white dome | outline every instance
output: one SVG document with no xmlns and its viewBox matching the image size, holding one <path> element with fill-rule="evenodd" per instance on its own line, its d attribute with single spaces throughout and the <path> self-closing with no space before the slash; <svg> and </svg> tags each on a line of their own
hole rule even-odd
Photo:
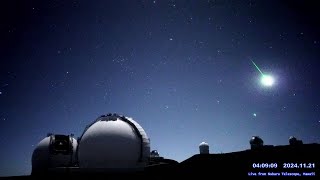
<svg viewBox="0 0 320 180">
<path fill-rule="evenodd" d="M 209 146 L 208 143 L 204 142 L 203 142 L 198 145 L 200 146 Z"/>
<path fill-rule="evenodd" d="M 129 169 L 143 167 L 146 165 L 148 157 L 150 156 L 150 142 L 145 132 L 140 125 L 130 118 L 128 118 L 114 114 L 114 115 L 108 114 L 110 115 L 104 116 L 104 115 L 99 118 L 92 124 L 88 126 L 80 138 L 79 143 L 78 152 L 79 168 L 98 169 Z"/>
<path fill-rule="evenodd" d="M 204 142 L 203 142 L 199 144 L 199 148 L 200 154 L 209 154 L 209 147 L 208 143 Z"/>
<path fill-rule="evenodd" d="M 49 135 L 40 141 L 33 152 L 32 157 L 32 174 L 43 173 L 48 172 L 46 171 L 50 168 L 61 167 L 67 167 L 74 166 L 76 157 L 77 140 L 70 136 L 66 135 Z"/>
</svg>

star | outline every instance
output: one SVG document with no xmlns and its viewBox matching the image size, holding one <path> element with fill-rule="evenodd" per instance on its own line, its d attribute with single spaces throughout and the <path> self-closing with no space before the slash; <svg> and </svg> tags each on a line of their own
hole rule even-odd
<svg viewBox="0 0 320 180">
<path fill-rule="evenodd" d="M 256 117 L 258 115 L 255 113 L 253 113 L 253 116 Z"/>
</svg>

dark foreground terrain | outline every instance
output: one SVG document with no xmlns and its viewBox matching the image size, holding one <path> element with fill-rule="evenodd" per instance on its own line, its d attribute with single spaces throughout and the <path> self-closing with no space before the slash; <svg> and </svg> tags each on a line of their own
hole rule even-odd
<svg viewBox="0 0 320 180">
<path fill-rule="evenodd" d="M 240 178 L 240 177 L 255 176 L 298 176 L 302 177 L 309 176 L 319 176 L 320 158 L 320 144 L 304 144 L 294 146 L 290 145 L 282 146 L 264 146 L 259 149 L 220 154 L 198 154 L 191 157 L 180 163 L 173 163 L 176 161 L 167 161 L 164 163 L 148 166 L 144 171 L 136 173 L 116 174 L 96 174 L 63 173 L 47 175 L 43 177 L 29 176 L 3 177 L 3 179 L 75 179 L 117 179 L 128 178 L 153 179 L 180 178 L 193 177 L 197 178 L 202 177 L 210 178 L 221 177 L 229 177 L 234 176 Z"/>
</svg>

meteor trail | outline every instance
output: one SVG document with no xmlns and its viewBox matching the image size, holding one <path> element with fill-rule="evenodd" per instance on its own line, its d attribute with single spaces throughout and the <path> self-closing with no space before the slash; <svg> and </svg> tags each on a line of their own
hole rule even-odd
<svg viewBox="0 0 320 180">
<path fill-rule="evenodd" d="M 257 66 L 253 60 L 251 60 L 251 61 L 256 68 L 261 74 L 263 76 L 264 76 L 263 72 L 262 72 L 258 66 Z"/>
</svg>

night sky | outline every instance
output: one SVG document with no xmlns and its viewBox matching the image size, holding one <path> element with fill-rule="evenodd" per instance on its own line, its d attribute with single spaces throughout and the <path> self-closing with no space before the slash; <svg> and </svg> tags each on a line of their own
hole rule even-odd
<svg viewBox="0 0 320 180">
<path fill-rule="evenodd" d="M 0 52 L 0 176 L 31 174 L 31 157 L 34 147 L 50 132 L 56 134 L 74 134 L 78 138 L 86 126 L 102 114 L 117 113 L 133 118 L 144 128 L 151 140 L 151 149 L 157 149 L 161 156 L 174 159 L 180 162 L 199 152 L 198 146 L 203 140 L 209 144 L 211 153 L 240 151 L 250 148 L 249 141 L 252 135 L 259 135 L 267 145 L 287 145 L 289 136 L 293 135 L 307 143 L 320 143 L 320 70 L 320 31 L 319 8 L 314 1 L 277 1 L 261 0 L 257 1 L 217 0 L 109 0 L 76 0 L 70 1 L 58 0 L 24 1 L 8 0 L 1 1 Z M 253 64 L 252 60 L 265 73 L 273 76 L 275 81 L 273 86 L 267 87 L 260 83 L 261 74 Z"/>
</svg>

